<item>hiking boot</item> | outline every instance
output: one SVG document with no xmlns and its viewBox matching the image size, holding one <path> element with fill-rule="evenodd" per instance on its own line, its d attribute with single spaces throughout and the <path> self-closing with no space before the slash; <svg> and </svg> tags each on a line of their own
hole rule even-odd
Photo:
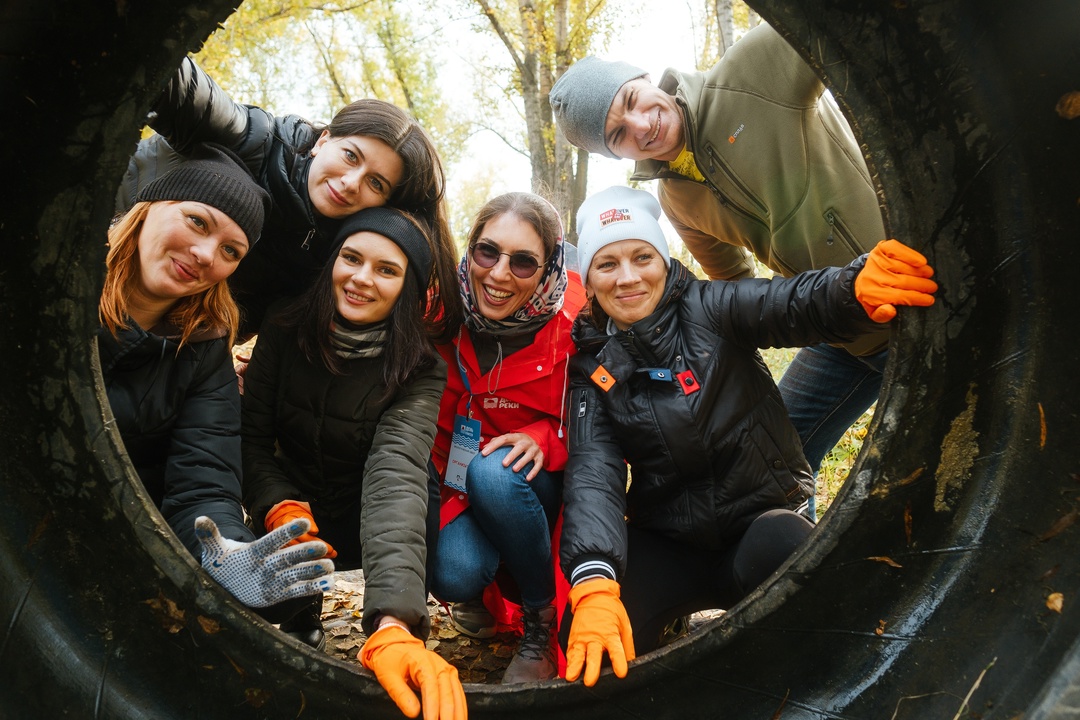
<svg viewBox="0 0 1080 720">
<path fill-rule="evenodd" d="M 314 601 L 307 605 L 293 617 L 279 624 L 279 629 L 299 641 L 320 651 L 326 650 L 326 639 L 321 620 L 322 597 L 320 593 Z"/>
<path fill-rule="evenodd" d="M 539 609 L 522 608 L 522 616 L 524 633 L 516 652 L 503 675 L 502 684 L 533 682 L 555 678 L 558 673 L 555 644 L 556 624 L 556 611 L 553 604 Z"/>
<path fill-rule="evenodd" d="M 485 606 L 481 598 L 463 602 L 453 603 L 448 610 L 452 626 L 464 635 L 478 639 L 487 639 L 493 637 L 496 632 L 496 623 L 495 619 Z"/>
</svg>

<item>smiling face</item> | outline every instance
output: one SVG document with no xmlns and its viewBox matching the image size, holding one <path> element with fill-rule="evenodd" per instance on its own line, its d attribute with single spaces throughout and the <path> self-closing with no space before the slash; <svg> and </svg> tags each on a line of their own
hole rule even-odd
<svg viewBox="0 0 1080 720">
<path fill-rule="evenodd" d="M 620 330 L 625 330 L 654 311 L 663 295 L 667 276 L 667 265 L 663 258 L 651 244 L 640 240 L 622 240 L 603 247 L 594 255 L 587 273 L 586 289 Z"/>
<path fill-rule="evenodd" d="M 407 257 L 397 244 L 383 236 L 369 231 L 362 231 L 352 235 L 344 241 L 335 260 L 332 275 L 336 310 L 343 317 L 353 324 L 371 324 L 383 320 L 389 316 L 402 291 L 408 262 Z"/>
<path fill-rule="evenodd" d="M 526 304 L 535 291 L 543 275 L 544 249 L 542 240 L 532 225 L 511 213 L 504 213 L 487 220 L 476 241 L 494 246 L 501 254 L 495 265 L 487 269 L 480 266 L 469 257 L 469 275 L 473 293 L 480 313 L 489 320 L 501 320 L 510 316 Z M 519 278 L 510 271 L 510 256 L 517 253 L 525 253 L 535 258 L 539 266 L 535 274 L 527 278 Z"/>
<path fill-rule="evenodd" d="M 138 308 L 159 310 L 170 307 L 176 300 L 205 291 L 230 276 L 250 247 L 247 238 L 239 225 L 223 212 L 212 206 L 193 201 L 159 201 L 151 204 L 139 233 L 138 241 L 139 277 L 132 290 L 131 304 Z"/>
<path fill-rule="evenodd" d="M 308 177 L 308 192 L 315 210 L 324 217 L 338 219 L 346 217 L 366 208 L 385 205 L 404 175 L 404 164 L 400 156 L 386 143 L 376 138 L 360 135 L 332 137 L 326 129 L 311 150 L 312 159 Z"/>
<path fill-rule="evenodd" d="M 684 147 L 683 116 L 673 96 L 661 90 L 645 78 L 637 78 L 623 84 L 614 98 L 605 120 L 604 139 L 609 149 L 620 158 L 635 160 L 652 159 L 667 161 L 675 160 Z"/>
</svg>

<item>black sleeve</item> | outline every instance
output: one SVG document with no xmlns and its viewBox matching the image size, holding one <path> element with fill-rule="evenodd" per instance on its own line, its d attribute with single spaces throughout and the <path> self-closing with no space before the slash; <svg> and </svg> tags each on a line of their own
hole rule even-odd
<svg viewBox="0 0 1080 720">
<path fill-rule="evenodd" d="M 569 457 L 564 476 L 564 502 L 563 527 L 560 545 L 560 561 L 564 574 L 573 584 L 583 573 L 604 575 L 615 574 L 617 579 L 625 573 L 627 540 L 625 523 L 627 468 L 622 450 L 614 434 L 600 389 L 589 381 L 582 368 L 586 358 L 578 354 L 571 361 L 571 385 L 569 411 Z"/>
<path fill-rule="evenodd" d="M 240 441 L 240 401 L 237 381 L 226 340 L 212 342 L 200 362 L 200 373 L 188 390 L 171 431 L 169 451 L 165 469 L 162 513 L 183 543 L 196 558 L 201 558 L 201 547 L 194 533 L 194 519 L 203 514 L 213 519 L 224 537 L 248 543 L 255 538 L 244 523 L 240 497 L 241 450 Z"/>
</svg>

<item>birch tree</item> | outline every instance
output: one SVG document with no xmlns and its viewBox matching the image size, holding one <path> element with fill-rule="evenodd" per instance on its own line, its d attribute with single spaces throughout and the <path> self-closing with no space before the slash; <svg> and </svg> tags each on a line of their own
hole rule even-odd
<svg viewBox="0 0 1080 720">
<path fill-rule="evenodd" d="M 510 125 L 486 124 L 486 129 L 496 133 L 511 150 L 527 156 L 530 162 L 532 191 L 550 199 L 560 209 L 566 221 L 568 241 L 577 242 L 574 227 L 576 209 L 584 199 L 587 183 L 588 153 L 570 146 L 557 130 L 547 96 L 555 81 L 572 63 L 588 54 L 593 44 L 601 40 L 610 29 L 610 18 L 606 12 L 606 0 L 467 0 L 466 5 L 480 12 L 474 27 L 475 31 L 497 38 L 503 58 L 484 70 L 488 82 L 478 89 L 480 104 L 494 111 L 504 111 L 509 106 L 517 109 L 518 130 L 506 130 Z"/>
<path fill-rule="evenodd" d="M 236 13 L 210 37 L 195 60 L 238 101 L 259 105 L 277 114 L 298 113 L 298 105 L 307 108 L 312 122 L 328 122 L 340 108 L 357 99 L 368 96 L 391 102 L 408 111 L 432 136 L 446 166 L 456 161 L 467 133 L 467 122 L 451 113 L 437 81 L 437 45 L 428 39 L 436 30 L 408 4 L 389 0 L 325 2 L 318 0 L 245 0 Z"/>
</svg>

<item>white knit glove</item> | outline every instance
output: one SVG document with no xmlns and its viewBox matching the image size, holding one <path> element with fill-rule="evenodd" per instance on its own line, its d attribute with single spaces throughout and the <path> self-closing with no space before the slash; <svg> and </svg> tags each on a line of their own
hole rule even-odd
<svg viewBox="0 0 1080 720">
<path fill-rule="evenodd" d="M 308 531 L 308 520 L 300 519 L 276 529 L 254 542 L 244 543 L 222 537 L 214 521 L 203 515 L 195 520 L 196 534 L 203 548 L 202 567 L 220 584 L 245 605 L 256 608 L 267 607 L 288 599 L 327 592 L 333 588 L 333 561 L 321 557 L 327 552 L 327 545 L 320 541 L 311 541 L 281 549 L 286 543 Z"/>
</svg>

